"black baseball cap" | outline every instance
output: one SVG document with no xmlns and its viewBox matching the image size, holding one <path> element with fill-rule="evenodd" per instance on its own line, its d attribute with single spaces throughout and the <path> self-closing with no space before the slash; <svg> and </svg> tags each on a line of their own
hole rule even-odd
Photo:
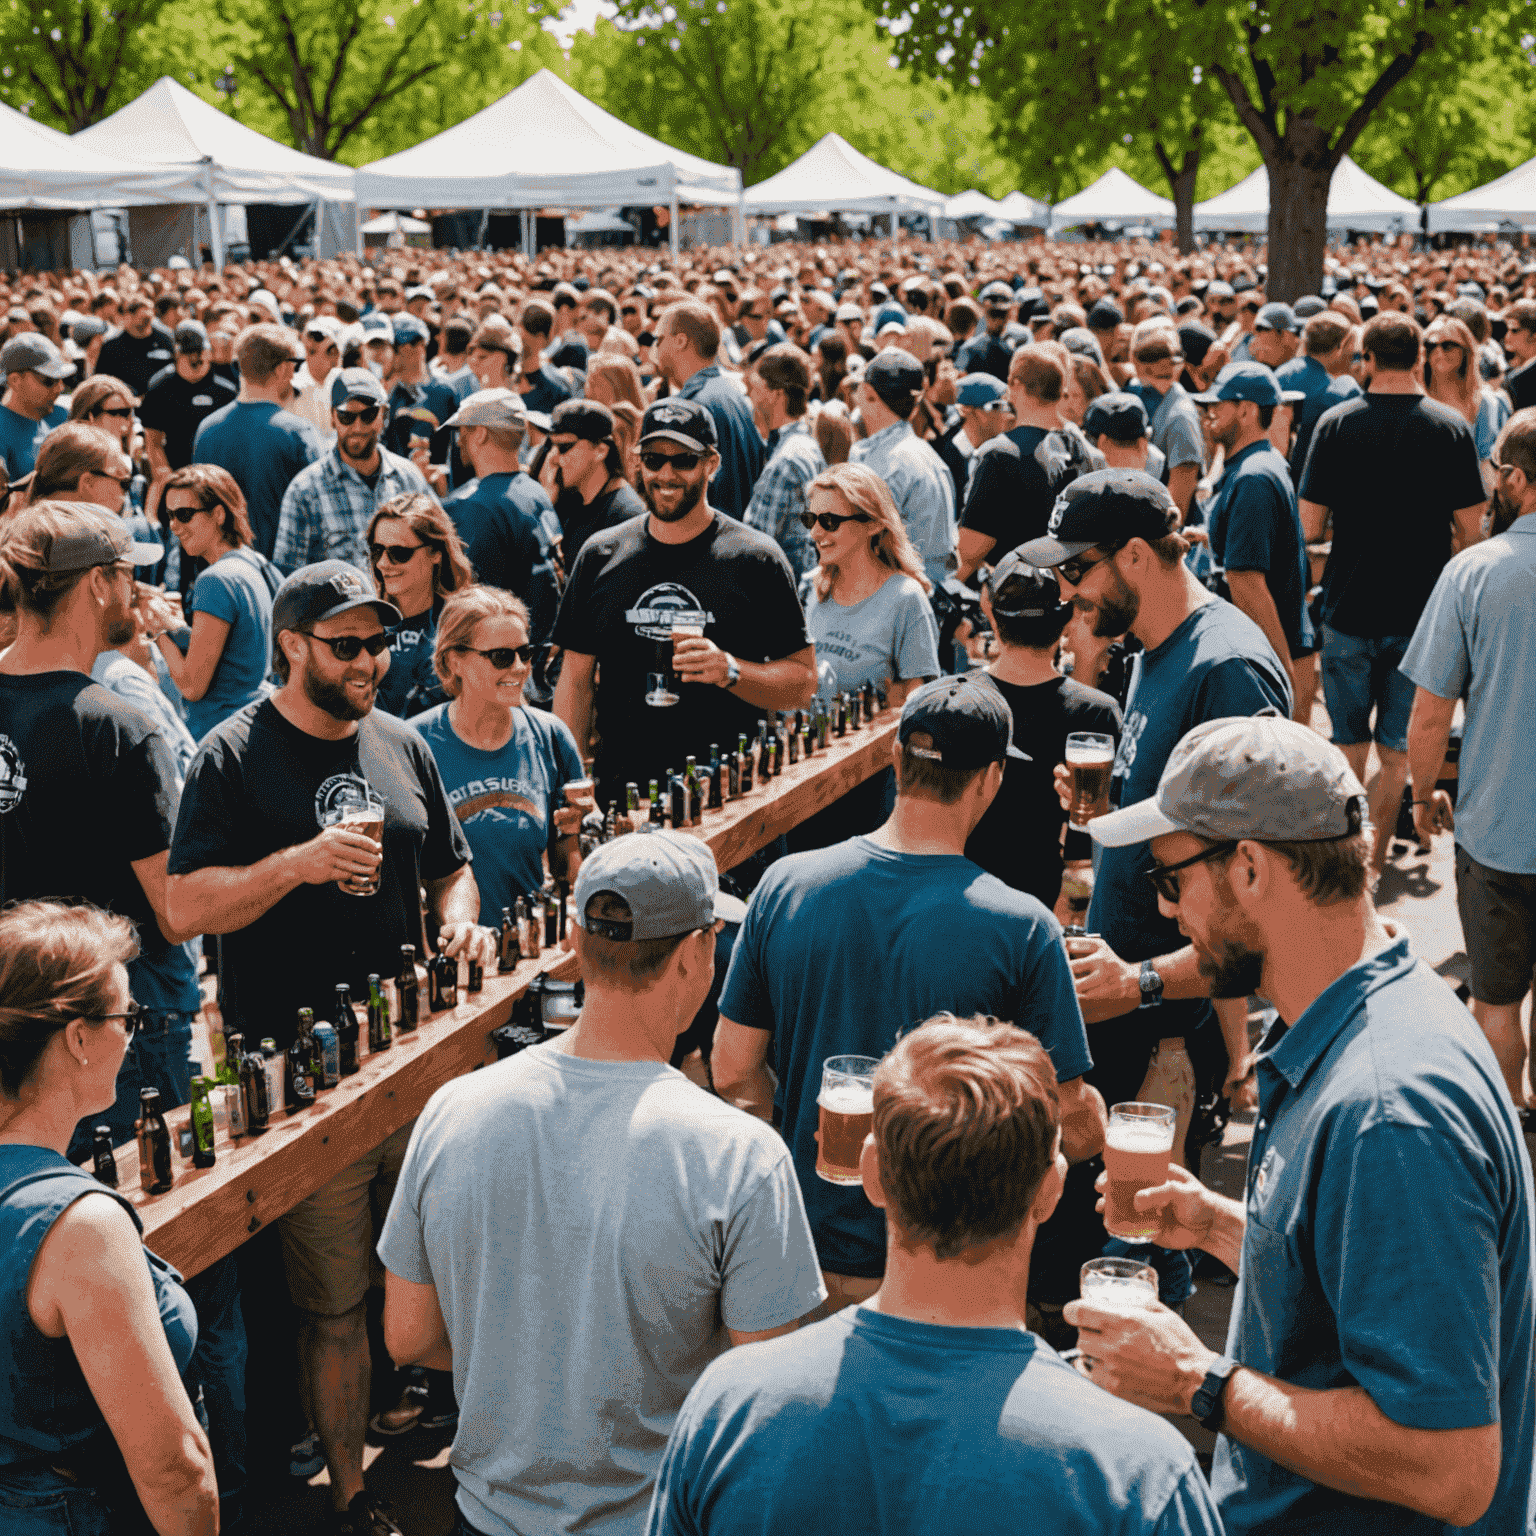
<svg viewBox="0 0 1536 1536">
<path fill-rule="evenodd" d="M 296 630 L 311 624 L 336 617 L 360 607 L 371 606 L 384 626 L 398 625 L 403 619 L 399 609 L 371 591 L 363 575 L 352 564 L 339 560 L 327 560 L 302 567 L 284 580 L 273 599 L 272 630 L 274 635 L 284 630 Z"/>
<path fill-rule="evenodd" d="M 602 403 L 579 398 L 562 401 L 551 414 L 549 432 L 570 433 L 578 439 L 594 443 L 603 443 L 613 440 L 614 418 L 610 410 Z"/>
<path fill-rule="evenodd" d="M 1139 397 L 1128 392 L 1112 392 L 1097 397 L 1089 403 L 1081 426 L 1090 442 L 1095 442 L 1100 435 L 1107 435 L 1116 443 L 1134 443 L 1137 439 L 1151 437 L 1150 425 L 1145 407 Z"/>
<path fill-rule="evenodd" d="M 638 443 L 641 448 L 653 440 L 668 440 L 699 453 L 717 451 L 718 437 L 713 417 L 708 408 L 695 400 L 673 396 L 656 401 L 645 411 Z"/>
<path fill-rule="evenodd" d="M 903 707 L 898 728 L 898 741 L 916 755 L 938 763 L 944 768 L 977 769 L 1008 758 L 1030 762 L 1028 756 L 1012 745 L 1013 718 L 1009 704 L 999 691 L 986 680 L 962 675 L 937 678 L 911 693 Z M 932 740 L 932 747 L 908 746 L 909 737 L 916 732 L 926 733 Z"/>
<path fill-rule="evenodd" d="M 926 381 L 925 369 L 910 352 L 894 347 L 888 347 L 878 353 L 865 367 L 862 377 L 882 400 L 894 409 L 900 406 L 906 406 L 908 398 L 920 392 Z"/>
<path fill-rule="evenodd" d="M 1178 525 L 1178 508 L 1166 487 L 1143 471 L 1116 468 L 1090 472 L 1067 485 L 1055 501 L 1049 520 L 1047 536 L 1028 541 L 1019 550 L 1031 565 L 1052 568 L 1098 545 L 1139 537 L 1149 541 L 1164 537 Z"/>
<path fill-rule="evenodd" d="M 987 587 L 993 614 L 1010 619 L 1061 619 L 1063 624 L 1067 615 L 1059 612 L 1062 607 L 1059 582 L 1054 571 L 1040 568 L 1028 562 L 1016 548 L 1001 559 L 987 577 Z"/>
</svg>

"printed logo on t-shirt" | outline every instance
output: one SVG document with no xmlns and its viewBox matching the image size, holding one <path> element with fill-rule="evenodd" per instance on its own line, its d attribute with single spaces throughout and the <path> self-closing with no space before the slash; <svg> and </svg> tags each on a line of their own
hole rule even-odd
<svg viewBox="0 0 1536 1536">
<path fill-rule="evenodd" d="M 651 587 L 639 599 L 636 606 L 625 614 L 626 621 L 635 626 L 637 634 L 653 640 L 663 641 L 669 639 L 674 625 L 687 624 L 706 626 L 714 622 L 714 617 L 688 589 L 676 583 L 662 583 Z"/>
<path fill-rule="evenodd" d="M 147 360 L 153 360 L 157 361 L 162 360 L 169 361 L 172 354 L 163 348 L 156 348 L 148 351 L 145 355 Z"/>
<path fill-rule="evenodd" d="M 497 810 L 518 812 L 528 816 L 539 825 L 543 826 L 544 814 L 533 797 L 533 789 L 518 779 L 489 777 L 467 781 L 464 785 L 449 791 L 449 798 L 459 822 L 466 823 L 485 813 Z"/>
<path fill-rule="evenodd" d="M 207 395 L 199 394 L 191 398 L 191 404 L 196 407 L 206 406 L 210 406 L 214 403 L 212 397 Z"/>
<path fill-rule="evenodd" d="M 15 745 L 8 736 L 0 734 L 0 814 L 8 813 L 20 803 L 28 783 L 23 762 Z"/>
<path fill-rule="evenodd" d="M 1128 775 L 1136 760 L 1139 738 L 1144 731 L 1148 722 L 1145 715 L 1138 711 L 1126 715 L 1121 737 L 1111 776 L 1124 777 Z"/>
<path fill-rule="evenodd" d="M 372 792 L 367 780 L 359 775 L 349 773 L 334 775 L 323 781 L 316 792 L 315 807 L 317 824 L 322 827 L 333 825 L 349 812 L 361 812 L 367 810 Z"/>
</svg>

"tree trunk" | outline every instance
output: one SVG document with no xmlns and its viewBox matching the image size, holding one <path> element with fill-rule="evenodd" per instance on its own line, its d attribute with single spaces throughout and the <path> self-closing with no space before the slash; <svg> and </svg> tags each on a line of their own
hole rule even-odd
<svg viewBox="0 0 1536 1536">
<path fill-rule="evenodd" d="M 1268 242 L 1266 294 L 1269 299 L 1290 302 L 1306 294 L 1316 294 L 1321 286 L 1326 245 L 1326 210 L 1333 168 L 1327 133 L 1308 120 L 1293 118 L 1284 137 L 1275 143 L 1272 155 L 1265 155 L 1269 182 Z"/>
<path fill-rule="evenodd" d="M 1186 150 L 1180 170 L 1171 182 L 1176 218 L 1176 235 L 1179 252 L 1183 255 L 1190 255 L 1194 250 L 1193 208 L 1200 153 L 1198 148 Z"/>
</svg>

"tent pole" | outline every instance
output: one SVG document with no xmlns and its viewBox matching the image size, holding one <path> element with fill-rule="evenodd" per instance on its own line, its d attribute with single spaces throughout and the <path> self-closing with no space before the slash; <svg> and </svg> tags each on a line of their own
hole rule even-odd
<svg viewBox="0 0 1536 1536">
<path fill-rule="evenodd" d="M 674 182 L 670 197 L 669 246 L 671 256 L 675 262 L 679 254 L 678 201 Z"/>
<path fill-rule="evenodd" d="M 204 188 L 210 227 L 210 250 L 216 272 L 222 272 L 225 262 L 223 234 L 218 218 L 218 205 L 214 194 L 212 157 L 204 156 L 203 161 Z M 200 267 L 200 252 L 194 250 L 192 263 L 194 270 Z M 194 244 L 196 244 L 195 224 L 194 220 Z"/>
</svg>

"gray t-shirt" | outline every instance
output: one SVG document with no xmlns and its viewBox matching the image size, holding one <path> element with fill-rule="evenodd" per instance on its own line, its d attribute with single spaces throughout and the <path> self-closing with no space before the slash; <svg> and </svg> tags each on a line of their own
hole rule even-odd
<svg viewBox="0 0 1536 1536">
<path fill-rule="evenodd" d="M 877 591 L 858 603 L 845 606 L 833 599 L 819 600 L 812 594 L 806 602 L 806 627 L 815 646 L 818 664 L 830 663 L 837 675 L 837 691 L 855 691 L 867 681 L 881 682 L 937 677 L 940 673 L 937 626 L 928 597 L 915 579 L 894 572 Z"/>
<path fill-rule="evenodd" d="M 728 1328 L 751 1333 L 784 1325 L 808 1313 L 826 1295 L 788 1148 L 769 1126 L 710 1096 L 666 1064 L 580 1060 L 545 1044 L 445 1085 L 432 1097 L 414 1129 L 378 1251 L 387 1269 L 407 1282 L 434 1284 L 452 1346 L 460 1420 L 451 1455 L 463 1517 L 482 1532 L 537 1536 L 577 1531 L 640 1536 L 664 1446 L 682 1401 L 706 1365 L 729 1347 Z"/>
</svg>

